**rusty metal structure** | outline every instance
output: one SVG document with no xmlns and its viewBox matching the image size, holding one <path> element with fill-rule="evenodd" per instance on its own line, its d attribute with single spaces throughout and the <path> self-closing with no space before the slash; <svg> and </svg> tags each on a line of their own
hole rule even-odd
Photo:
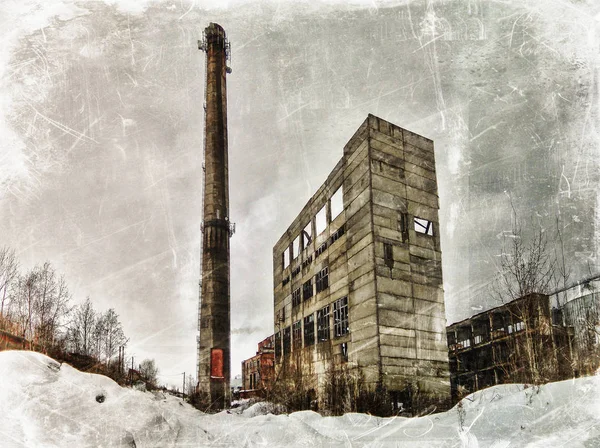
<svg viewBox="0 0 600 448">
<path fill-rule="evenodd" d="M 230 390 L 230 249 L 229 240 L 235 228 L 229 219 L 228 160 L 226 76 L 231 71 L 227 65 L 230 56 L 230 47 L 224 29 L 216 23 L 210 23 L 204 31 L 203 39 L 198 42 L 199 48 L 206 53 L 205 120 L 203 178 L 202 256 L 200 290 L 198 356 L 198 391 L 210 409 L 218 410 L 229 406 L 231 397 Z"/>
</svg>

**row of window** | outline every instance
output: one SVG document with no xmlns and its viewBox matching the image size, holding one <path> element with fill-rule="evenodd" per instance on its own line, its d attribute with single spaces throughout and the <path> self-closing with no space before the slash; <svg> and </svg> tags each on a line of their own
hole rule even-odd
<svg viewBox="0 0 600 448">
<path fill-rule="evenodd" d="M 302 295 L 300 288 L 295 289 L 292 293 L 292 307 L 299 306 L 302 300 L 307 300 L 314 296 L 312 277 L 302 285 Z M 318 293 L 328 288 L 329 284 L 328 279 L 328 273 L 329 275 L 328 267 L 325 267 L 317 273 L 315 277 L 316 293 Z"/>
<path fill-rule="evenodd" d="M 315 259 L 319 257 L 325 250 L 328 246 L 332 244 L 344 235 L 345 231 L 345 227 L 343 224 L 335 233 L 316 250 L 315 255 Z M 291 276 L 286 276 L 282 281 L 282 285 L 284 286 L 288 284 L 292 278 L 297 276 L 301 271 L 301 267 L 297 266 L 291 273 Z M 313 260 L 313 256 L 311 254 L 307 259 L 302 262 L 302 269 L 306 268 L 311 264 Z M 317 292 L 321 291 L 318 288 Z"/>
<path fill-rule="evenodd" d="M 349 333 L 348 310 L 348 298 L 344 297 L 335 301 L 332 305 L 328 305 L 317 311 L 315 320 L 315 313 L 311 314 L 293 323 L 291 327 L 287 327 L 281 331 L 275 334 L 275 355 L 277 358 L 281 357 L 282 351 L 284 356 L 290 353 L 292 348 L 297 351 L 303 347 L 309 347 L 317 343 L 324 342 L 330 339 L 330 322 L 331 310 L 333 307 L 333 329 L 334 337 L 340 337 Z M 315 322 L 316 324 L 316 335 L 315 332 Z"/>
<path fill-rule="evenodd" d="M 453 332 L 448 332 L 448 342 L 450 349 L 454 350 L 467 348 L 471 347 L 471 338 L 467 336 L 461 335 L 462 337 L 457 338 Z M 514 325 L 510 324 L 507 326 L 506 331 L 509 334 L 516 333 L 525 330 L 526 324 L 522 321 L 517 321 Z M 474 346 L 480 344 L 489 340 L 489 334 L 477 334 L 472 337 Z M 505 328 L 500 328 L 493 331 L 498 335 L 505 332 Z"/>
<path fill-rule="evenodd" d="M 302 239 L 298 235 L 291 246 L 285 249 L 282 257 L 283 269 L 288 267 L 292 259 L 297 258 L 301 251 L 309 245 L 312 241 L 311 234 L 311 224 L 309 223 L 302 232 Z M 429 236 L 434 236 L 433 222 L 415 216 L 413 219 L 413 230 L 417 233 Z M 315 254 L 315 258 L 322 254 L 326 250 L 328 246 L 332 244 L 344 234 L 345 229 L 342 225 L 329 239 L 316 249 Z M 402 235 L 403 242 L 408 241 L 408 214 L 403 212 L 400 216 L 399 225 Z M 312 256 L 310 261 L 304 260 L 302 267 L 306 267 L 312 260 Z M 294 271 L 293 275 L 299 273 L 299 267 Z M 316 234 L 321 234 L 325 227 L 319 232 L 318 230 Z"/>
<path fill-rule="evenodd" d="M 343 210 L 343 194 L 341 186 L 314 217 L 314 229 L 316 235 L 320 235 L 327 227 L 328 223 L 334 220 Z M 285 249 L 282 255 L 282 261 L 284 270 L 290 264 L 291 260 L 297 258 L 303 249 L 307 248 L 311 244 L 313 237 L 313 219 L 311 219 L 298 236 L 293 241 L 291 245 Z M 327 210 L 329 207 L 329 221 Z"/>
</svg>

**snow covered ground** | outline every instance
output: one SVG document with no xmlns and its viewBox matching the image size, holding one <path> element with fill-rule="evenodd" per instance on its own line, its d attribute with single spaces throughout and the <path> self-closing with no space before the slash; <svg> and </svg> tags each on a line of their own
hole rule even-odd
<svg viewBox="0 0 600 448">
<path fill-rule="evenodd" d="M 414 419 L 398 418 L 379 418 L 361 414 L 350 414 L 340 417 L 323 417 L 311 411 L 298 412 L 288 415 L 270 415 L 266 404 L 256 404 L 239 414 L 223 412 L 213 415 L 203 414 L 174 397 L 122 388 L 106 377 L 80 372 L 38 353 L 17 351 L 0 352 L 0 447 L 198 447 L 202 446 L 253 447 L 489 447 L 600 447 L 600 377 L 591 377 L 528 388 L 521 385 L 503 385 L 478 392 L 463 400 L 462 405 L 447 412 Z"/>
</svg>

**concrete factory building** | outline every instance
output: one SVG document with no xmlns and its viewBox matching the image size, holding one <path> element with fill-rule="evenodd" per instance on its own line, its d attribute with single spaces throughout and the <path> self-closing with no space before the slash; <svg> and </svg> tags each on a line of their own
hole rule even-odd
<svg viewBox="0 0 600 448">
<path fill-rule="evenodd" d="M 449 372 L 438 214 L 438 202 L 433 142 L 370 114 L 344 148 L 343 156 L 325 182 L 308 202 L 276 244 L 273 251 L 274 279 L 274 307 L 276 378 L 296 389 L 301 385 L 311 404 L 330 404 L 334 391 L 331 384 L 345 375 L 375 396 L 385 394 L 393 410 L 420 411 L 431 405 L 447 404 L 450 396 Z"/>
</svg>

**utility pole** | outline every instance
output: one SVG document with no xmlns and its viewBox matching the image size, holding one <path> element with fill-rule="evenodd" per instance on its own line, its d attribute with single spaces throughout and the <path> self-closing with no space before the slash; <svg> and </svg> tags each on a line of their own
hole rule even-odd
<svg viewBox="0 0 600 448">
<path fill-rule="evenodd" d="M 183 394 L 183 399 L 185 402 L 185 372 L 183 372 L 183 390 L 182 388 Z"/>
</svg>

